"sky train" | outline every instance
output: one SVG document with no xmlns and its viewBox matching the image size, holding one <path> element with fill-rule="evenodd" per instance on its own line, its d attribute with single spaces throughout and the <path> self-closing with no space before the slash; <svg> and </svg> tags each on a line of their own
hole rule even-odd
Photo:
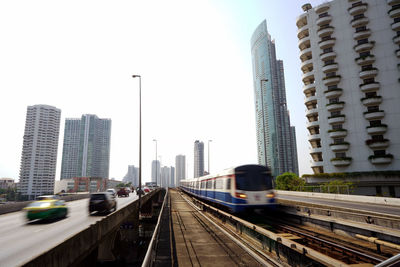
<svg viewBox="0 0 400 267">
<path fill-rule="evenodd" d="M 272 185 L 272 177 L 269 168 L 261 165 L 243 165 L 224 170 L 216 175 L 209 175 L 196 178 L 186 179 L 180 181 L 180 187 L 183 191 L 223 207 L 229 211 L 235 213 L 245 212 L 243 211 L 256 208 L 263 209 L 275 206 L 275 194 Z"/>
</svg>

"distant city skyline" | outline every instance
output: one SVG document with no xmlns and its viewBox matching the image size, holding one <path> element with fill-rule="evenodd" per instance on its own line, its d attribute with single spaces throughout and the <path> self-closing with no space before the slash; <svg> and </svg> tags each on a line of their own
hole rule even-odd
<svg viewBox="0 0 400 267">
<path fill-rule="evenodd" d="M 310 162 L 304 113 L 303 97 L 297 34 L 296 18 L 302 14 L 301 6 L 307 2 L 316 5 L 324 0 L 294 1 L 289 7 L 284 1 L 199 1 L 194 4 L 183 1 L 157 1 L 158 10 L 154 10 L 154 3 L 124 1 L 116 5 L 91 0 L 82 2 L 72 1 L 67 5 L 47 0 L 36 2 L 21 0 L 23 2 L 5 1 L 1 10 L 0 24 L 11 26 L 3 28 L 2 35 L 5 41 L 0 44 L 2 60 L 0 66 L 3 75 L 0 84 L 7 92 L 7 99 L 0 107 L 2 115 L 0 123 L 7 126 L 1 133 L 0 146 L 4 152 L 0 156 L 0 177 L 10 177 L 18 179 L 26 106 L 42 103 L 62 109 L 60 131 L 64 133 L 64 118 L 78 118 L 83 114 L 96 114 L 101 118 L 112 118 L 113 133 L 110 148 L 110 162 L 109 177 L 121 179 L 126 173 L 126 167 L 133 164 L 138 165 L 138 82 L 132 79 L 132 74 L 138 74 L 142 76 L 143 146 L 143 181 L 151 181 L 151 162 L 154 158 L 154 139 L 158 140 L 158 151 L 165 165 L 173 166 L 176 154 L 186 154 L 186 172 L 189 177 L 193 176 L 193 140 L 213 140 L 211 152 L 211 173 L 230 167 L 250 163 L 257 163 L 257 154 L 252 73 L 249 39 L 260 21 L 267 19 L 268 30 L 278 44 L 276 57 L 284 61 L 288 107 L 291 112 L 291 122 L 295 126 L 298 145 L 300 174 L 311 173 Z M 60 179 L 61 169 L 63 136 L 60 136 L 57 159 L 56 180 Z M 156 45 L 160 38 L 167 41 L 161 46 Z"/>
</svg>

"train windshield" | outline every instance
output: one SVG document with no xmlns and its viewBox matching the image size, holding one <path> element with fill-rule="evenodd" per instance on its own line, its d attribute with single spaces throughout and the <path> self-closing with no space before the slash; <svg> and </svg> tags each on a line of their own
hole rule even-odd
<svg viewBox="0 0 400 267">
<path fill-rule="evenodd" d="M 272 189 L 272 181 L 270 173 L 267 170 L 259 168 L 252 168 L 245 170 L 237 170 L 235 175 L 236 177 L 236 187 L 238 190 L 253 191 L 263 191 L 267 190 Z"/>
</svg>

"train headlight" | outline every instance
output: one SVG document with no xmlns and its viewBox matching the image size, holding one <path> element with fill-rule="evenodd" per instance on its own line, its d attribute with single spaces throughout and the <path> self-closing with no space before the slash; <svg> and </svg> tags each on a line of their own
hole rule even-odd
<svg viewBox="0 0 400 267">
<path fill-rule="evenodd" d="M 247 195 L 243 193 L 240 193 L 236 192 L 236 194 L 235 194 L 237 198 L 239 198 L 246 199 L 247 197 Z"/>
<path fill-rule="evenodd" d="M 270 193 L 266 194 L 266 197 L 269 198 L 274 198 L 275 196 L 275 194 L 273 193 Z"/>
</svg>

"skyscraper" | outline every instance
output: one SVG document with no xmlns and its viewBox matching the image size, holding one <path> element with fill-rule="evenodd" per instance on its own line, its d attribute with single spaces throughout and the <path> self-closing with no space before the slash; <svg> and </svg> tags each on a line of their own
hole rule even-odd
<svg viewBox="0 0 400 267">
<path fill-rule="evenodd" d="M 176 187 L 177 185 L 176 186 L 175 173 L 175 169 L 172 165 L 170 168 L 170 181 L 169 186 L 172 187 Z"/>
<path fill-rule="evenodd" d="M 95 115 L 85 114 L 87 115 L 82 115 L 81 119 L 66 119 L 65 124 L 63 151 L 62 167 L 61 172 L 61 179 L 77 177 L 96 177 L 109 178 L 109 172 L 110 149 L 111 127 L 111 119 L 100 119 Z"/>
<path fill-rule="evenodd" d="M 176 174 L 175 176 L 176 186 L 180 186 L 180 181 L 184 179 L 186 179 L 186 159 L 185 155 L 177 155 L 175 159 L 175 166 Z"/>
<path fill-rule="evenodd" d="M 165 166 L 161 168 L 161 187 L 169 187 L 170 183 L 170 179 L 171 171 L 169 167 Z"/>
<path fill-rule="evenodd" d="M 128 171 L 126 175 L 124 176 L 123 181 L 123 182 L 127 183 L 131 182 L 132 185 L 136 187 L 139 185 L 139 169 L 133 165 L 129 165 L 128 167 Z"/>
<path fill-rule="evenodd" d="M 38 195 L 54 193 L 54 184 L 56 168 L 58 143 L 60 123 L 61 110 L 51 106 L 45 105 L 35 105 L 33 106 L 28 106 L 27 110 L 24 137 L 23 138 L 23 147 L 21 159 L 19 191 L 30 199 L 34 199 Z"/>
<path fill-rule="evenodd" d="M 151 176 L 152 180 L 150 180 L 158 185 L 160 185 L 161 182 L 160 177 L 161 176 L 160 161 L 158 160 L 153 160 L 152 163 L 152 167 Z"/>
<path fill-rule="evenodd" d="M 352 1 L 342 1 L 336 0 L 313 7 L 309 4 L 303 6 L 304 13 L 297 18 L 298 34 L 303 86 L 302 90 L 305 96 L 305 100 L 308 135 L 308 140 L 311 145 L 310 153 L 312 160 L 311 167 L 314 173 L 363 172 L 374 172 L 394 170 L 400 170 L 400 138 L 399 131 L 400 105 L 399 77 L 400 51 L 400 15 L 398 1 L 378 1 L 374 0 Z M 373 185 L 380 188 L 382 182 Z M 392 191 L 391 195 L 395 195 L 393 186 Z"/>
<path fill-rule="evenodd" d="M 298 174 L 296 146 L 295 142 L 296 138 L 292 136 L 296 131 L 291 130 L 289 114 L 287 108 L 284 75 L 283 62 L 276 59 L 275 44 L 268 32 L 265 19 L 256 29 L 251 38 L 251 47 L 253 71 L 253 82 L 255 98 L 256 123 L 257 131 L 257 140 L 258 160 L 259 164 L 266 165 L 270 168 L 273 176 L 290 171 Z"/>
<path fill-rule="evenodd" d="M 204 143 L 198 140 L 196 140 L 194 144 L 194 178 L 203 176 L 204 174 Z"/>
</svg>

